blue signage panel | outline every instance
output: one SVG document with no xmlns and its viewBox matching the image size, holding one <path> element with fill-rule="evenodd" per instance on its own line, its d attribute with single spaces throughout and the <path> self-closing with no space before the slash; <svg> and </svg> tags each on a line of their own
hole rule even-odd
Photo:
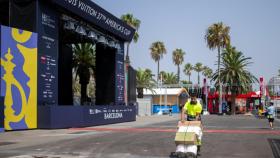
<svg viewBox="0 0 280 158">
<path fill-rule="evenodd" d="M 0 96 L 0 132 L 3 132 L 4 130 L 4 97 Z M 1 30 L 0 32 L 0 38 L 1 36 Z M 0 89 L 2 85 L 1 86 L 1 81 L 0 84 Z M 0 51 L 1 49 L 1 44 L 0 45 Z M 0 75 L 1 73 L 1 68 L 0 70 Z M 1 40 L 0 42 L 1 43 Z"/>
<path fill-rule="evenodd" d="M 38 128 L 60 128 L 83 127 L 100 125 L 116 123 L 135 121 L 136 119 L 136 111 L 135 106 L 38 106 Z"/>
<path fill-rule="evenodd" d="M 84 118 L 84 126 L 100 125 L 107 124 L 118 123 L 122 122 L 135 121 L 136 119 L 136 113 L 135 106 L 97 106 L 90 108 L 89 106 L 87 110 L 85 107 L 83 116 Z"/>
<path fill-rule="evenodd" d="M 58 62 L 58 19 L 56 11 L 51 10 L 49 6 L 44 4 L 42 1 L 39 1 L 38 10 L 38 20 L 37 24 L 38 40 L 38 105 L 56 105 L 58 102 L 58 76 L 57 78 L 58 68 L 57 64 Z"/>
<path fill-rule="evenodd" d="M 125 104 L 124 95 L 125 86 L 124 88 L 125 82 L 124 65 L 124 60 L 123 62 L 124 56 L 124 48 L 123 50 L 124 45 L 125 44 L 121 43 L 121 49 L 118 49 L 116 53 L 116 57 L 115 78 L 116 76 L 115 83 L 116 87 L 115 94 L 115 102 L 118 106 L 119 105 Z"/>
<path fill-rule="evenodd" d="M 38 128 L 47 128 L 45 129 L 54 128 L 62 128 L 79 127 L 83 127 L 83 112 L 84 107 L 82 106 L 54 106 L 48 105 L 46 106 L 38 106 Z"/>
<path fill-rule="evenodd" d="M 69 11 L 74 13 L 80 17 L 84 18 L 90 22 L 111 33 L 122 39 L 127 41 L 131 41 L 133 37 L 135 30 L 131 27 L 122 21 L 105 10 L 97 5 L 93 2 L 89 0 L 52 0 L 52 2 L 60 6 Z"/>
<path fill-rule="evenodd" d="M 5 26 L 1 26 L 1 88 L 1 96 L 5 96 L 4 104 L 5 108 L 4 112 L 5 114 L 5 122 L 4 122 L 6 130 L 23 129 L 29 129 L 37 127 L 37 119 L 36 121 L 37 112 L 36 108 L 37 104 L 37 33 L 35 33 L 15 28 Z"/>
</svg>

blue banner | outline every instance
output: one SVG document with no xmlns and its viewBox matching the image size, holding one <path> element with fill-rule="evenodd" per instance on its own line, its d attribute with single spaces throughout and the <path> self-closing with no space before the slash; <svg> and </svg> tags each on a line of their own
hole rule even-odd
<svg viewBox="0 0 280 158">
<path fill-rule="evenodd" d="M 116 123 L 135 121 L 136 119 L 136 111 L 135 106 L 38 106 L 38 128 L 60 128 L 83 127 L 100 125 Z"/>
<path fill-rule="evenodd" d="M 2 96 L 0 96 L 0 132 L 3 132 L 4 130 L 4 97 Z M 1 36 L 1 30 L 0 32 L 0 38 Z M 1 44 L 0 45 L 0 51 L 1 49 Z M 1 73 L 1 68 L 0 70 L 0 75 Z M 1 87 L 1 82 L 0 84 L 0 89 Z M 1 40 L 0 42 L 1 43 Z"/>
<path fill-rule="evenodd" d="M 58 103 L 58 64 L 58 20 L 57 13 L 51 9 L 48 5 L 44 5 L 41 0 L 38 6 L 38 18 L 37 22 L 38 40 L 38 105 L 57 105 Z"/>
<path fill-rule="evenodd" d="M 15 28 L 5 26 L 1 26 L 1 96 L 5 96 L 4 105 L 4 116 L 5 114 L 4 126 L 6 130 L 25 129 L 37 128 L 37 33 L 35 33 Z"/>
<path fill-rule="evenodd" d="M 116 76 L 115 83 L 116 87 L 115 92 L 115 102 L 118 106 L 119 105 L 125 104 L 125 98 L 124 94 L 125 90 L 125 79 L 124 60 L 123 62 L 124 56 L 124 48 L 123 50 L 124 45 L 125 44 L 121 43 L 121 49 L 118 49 L 116 53 L 116 57 L 115 74 L 115 78 Z"/>
<path fill-rule="evenodd" d="M 136 111 L 134 106 L 95 106 L 97 107 L 90 108 L 86 108 L 85 107 L 83 117 L 84 115 L 84 126 L 99 125 L 116 123 L 132 121 L 135 121 L 136 119 Z"/>
</svg>

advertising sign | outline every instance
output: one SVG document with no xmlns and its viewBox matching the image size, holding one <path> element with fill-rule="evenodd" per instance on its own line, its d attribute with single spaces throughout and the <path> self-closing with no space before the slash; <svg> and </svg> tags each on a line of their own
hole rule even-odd
<svg viewBox="0 0 280 158">
<path fill-rule="evenodd" d="M 4 130 L 4 97 L 0 96 L 0 132 L 3 132 Z M 1 40 L 0 42 L 0 51 L 1 49 Z M 0 31 L 0 38 L 1 36 L 1 29 Z M 0 89 L 1 87 L 1 81 L 0 83 Z M 1 73 L 1 68 L 0 70 L 0 75 Z"/>
<path fill-rule="evenodd" d="M 44 3 L 39 3 L 38 16 L 38 29 L 37 27 L 38 33 L 38 74 L 38 105 L 56 105 L 58 101 L 58 74 L 58 59 L 58 21 L 56 13 L 48 8 L 48 6 L 43 4 Z"/>
<path fill-rule="evenodd" d="M 37 33 L 27 31 L 9 27 L 1 26 L 1 96 L 5 96 L 4 104 L 5 108 L 4 113 L 5 118 L 4 125 L 6 130 L 23 129 L 37 128 Z"/>
<path fill-rule="evenodd" d="M 38 106 L 38 112 L 39 128 L 59 128 L 82 127 L 99 125 L 115 123 L 127 122 L 136 120 L 136 113 L 135 106 L 111 106 L 105 105 L 107 106 Z"/>
<path fill-rule="evenodd" d="M 125 102 L 124 98 L 125 90 L 125 81 L 124 64 L 124 60 L 123 62 L 124 57 L 124 53 L 123 44 L 121 44 L 121 49 L 117 50 L 116 57 L 116 69 L 115 67 L 116 73 L 116 78 L 115 82 L 116 87 L 115 94 L 115 102 L 117 105 L 124 104 Z"/>
<path fill-rule="evenodd" d="M 135 106 L 99 106 L 101 107 L 95 106 L 97 107 L 85 109 L 84 112 L 83 117 L 84 115 L 84 126 L 98 125 L 114 123 L 131 121 L 135 121 L 136 117 L 136 113 Z"/>
</svg>

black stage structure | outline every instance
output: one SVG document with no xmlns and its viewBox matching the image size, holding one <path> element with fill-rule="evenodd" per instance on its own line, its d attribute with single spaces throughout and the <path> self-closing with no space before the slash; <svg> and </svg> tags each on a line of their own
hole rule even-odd
<svg viewBox="0 0 280 158">
<path fill-rule="evenodd" d="M 130 121 L 135 121 L 136 117 L 135 106 L 131 106 L 125 105 L 124 90 L 125 90 L 124 51 L 124 43 L 131 40 L 134 34 L 135 30 L 90 0 L 0 0 L 0 23 L 7 26 L 14 27 L 38 33 L 38 92 L 37 96 L 38 104 L 38 128 L 60 128 L 89 126 L 114 123 Z M 73 50 L 70 44 L 76 44 L 79 43 L 95 43 L 96 55 L 95 81 L 96 83 L 96 98 L 94 106 L 73 106 L 72 79 Z M 135 78 L 136 74 L 134 69 L 130 67 L 129 72 L 128 103 L 133 105 L 136 101 L 136 87 Z"/>
</svg>

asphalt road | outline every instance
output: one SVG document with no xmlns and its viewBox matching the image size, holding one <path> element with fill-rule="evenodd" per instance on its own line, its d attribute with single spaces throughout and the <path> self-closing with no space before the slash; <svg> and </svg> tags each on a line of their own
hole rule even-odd
<svg viewBox="0 0 280 158">
<path fill-rule="evenodd" d="M 168 158 L 171 152 L 175 151 L 174 139 L 176 130 L 176 125 L 178 120 L 178 116 L 154 116 L 150 117 L 144 117 L 138 118 L 136 122 L 84 128 L 77 128 L 58 130 L 39 130 L 17 131 L 0 133 L 0 157 L 4 158 L 8 157 L 15 158 L 75 158 L 141 158 L 145 157 L 156 158 Z M 221 116 L 211 115 L 203 117 L 204 132 L 201 158 L 278 158 L 280 153 L 280 123 L 276 120 L 276 128 L 272 130 L 268 128 L 268 122 L 264 119 L 257 119 L 252 116 Z"/>
</svg>

